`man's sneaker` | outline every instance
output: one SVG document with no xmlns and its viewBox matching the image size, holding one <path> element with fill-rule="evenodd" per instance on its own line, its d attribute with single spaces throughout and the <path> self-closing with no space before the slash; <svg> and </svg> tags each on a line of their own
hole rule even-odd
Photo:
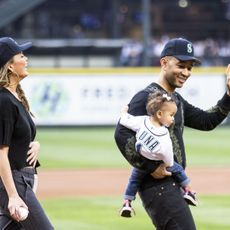
<svg viewBox="0 0 230 230">
<path fill-rule="evenodd" d="M 133 213 L 135 216 L 135 212 L 134 210 L 131 206 L 131 204 L 128 200 L 126 201 L 125 201 L 122 207 L 119 212 L 120 216 L 124 217 L 128 217 L 129 218 L 133 216 Z"/>
<path fill-rule="evenodd" d="M 190 191 L 186 191 L 183 196 L 186 202 L 190 205 L 197 206 L 198 204 L 198 203 L 195 193 L 194 193 Z"/>
</svg>

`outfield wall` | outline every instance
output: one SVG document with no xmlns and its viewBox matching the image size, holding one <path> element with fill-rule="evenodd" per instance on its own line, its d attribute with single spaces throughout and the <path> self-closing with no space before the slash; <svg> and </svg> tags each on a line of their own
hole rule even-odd
<svg viewBox="0 0 230 230">
<path fill-rule="evenodd" d="M 31 105 L 31 111 L 36 115 L 35 123 L 40 126 L 87 126 L 114 125 L 118 122 L 121 107 L 129 102 L 132 96 L 138 91 L 157 79 L 159 68 L 110 68 L 104 69 L 98 68 L 96 69 L 31 69 L 29 77 L 22 81 L 23 87 Z M 204 109 L 208 109 L 215 104 L 225 91 L 225 83 L 224 68 L 195 68 L 192 76 L 186 83 L 182 89 L 178 90 L 182 95 L 187 100 L 191 103 Z"/>
</svg>

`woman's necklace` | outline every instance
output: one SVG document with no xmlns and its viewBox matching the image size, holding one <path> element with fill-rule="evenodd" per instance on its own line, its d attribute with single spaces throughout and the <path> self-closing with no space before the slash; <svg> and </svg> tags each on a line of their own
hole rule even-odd
<svg viewBox="0 0 230 230">
<path fill-rule="evenodd" d="M 19 97 L 17 92 L 11 88 L 9 87 L 5 87 L 7 90 L 11 92 L 11 94 L 13 94 L 20 102 L 21 100 Z"/>
</svg>

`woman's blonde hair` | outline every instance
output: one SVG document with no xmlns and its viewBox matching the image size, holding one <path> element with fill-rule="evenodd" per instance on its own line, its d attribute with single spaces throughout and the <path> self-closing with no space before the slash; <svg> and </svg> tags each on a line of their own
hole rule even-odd
<svg viewBox="0 0 230 230">
<path fill-rule="evenodd" d="M 0 87 L 9 87 L 10 85 L 10 75 L 13 74 L 8 68 L 9 64 L 11 64 L 13 62 L 13 58 L 7 62 L 4 66 L 0 68 Z M 31 114 L 29 103 L 22 88 L 20 84 L 18 84 L 16 90 L 17 93 L 20 100 L 21 100 L 22 104 L 26 110 L 27 111 L 33 116 L 32 112 Z"/>
</svg>

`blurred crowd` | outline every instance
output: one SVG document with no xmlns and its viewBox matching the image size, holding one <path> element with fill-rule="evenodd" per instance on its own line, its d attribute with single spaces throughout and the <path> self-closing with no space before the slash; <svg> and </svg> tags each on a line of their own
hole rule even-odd
<svg viewBox="0 0 230 230">
<path fill-rule="evenodd" d="M 21 16 L 10 21 L 0 28 L 0 32 L 1 36 L 10 36 L 20 39 L 61 39 L 65 40 L 72 39 L 102 39 L 113 40 L 118 39 L 122 40 L 131 39 L 122 46 L 120 44 L 114 52 L 109 52 L 116 57 L 116 65 L 125 66 L 142 66 L 145 58 L 141 58 L 145 55 L 143 44 L 143 33 L 144 15 L 142 7 L 142 1 L 138 0 L 83 0 L 85 1 L 77 0 L 46 0 L 25 12 L 21 10 Z M 151 26 L 150 30 L 153 37 L 147 49 L 149 58 L 152 66 L 159 65 L 159 56 L 163 46 L 169 38 L 182 36 L 194 42 L 195 53 L 202 61 L 203 66 L 220 66 L 225 65 L 230 62 L 230 29 L 229 25 L 230 17 L 230 0 L 208 0 L 178 1 L 167 0 L 161 1 L 155 0 L 151 0 L 150 15 Z M 84 54 L 90 54 L 95 55 L 90 47 L 84 47 L 86 50 Z M 0 9 L 6 2 L 10 3 L 14 1 L 0 0 Z M 120 56 L 116 54 L 121 50 Z M 17 7 L 15 11 L 20 11 Z M 2 21 L 6 20 L 3 16 Z M 184 5 L 179 3 L 188 3 Z"/>
<path fill-rule="evenodd" d="M 204 39 L 206 40 L 193 41 L 195 55 L 202 60 L 202 66 L 224 66 L 230 62 L 230 41 L 224 40 L 217 40 L 210 38 Z M 120 66 L 140 66 L 142 65 L 144 46 L 143 48 L 143 43 L 144 42 L 132 39 L 123 46 L 121 50 L 120 61 Z M 152 61 L 151 65 L 155 66 L 159 64 L 159 59 L 160 53 L 165 43 L 169 40 L 169 36 L 163 36 L 158 39 L 152 38 L 150 46 L 148 49 L 148 55 Z"/>
</svg>

